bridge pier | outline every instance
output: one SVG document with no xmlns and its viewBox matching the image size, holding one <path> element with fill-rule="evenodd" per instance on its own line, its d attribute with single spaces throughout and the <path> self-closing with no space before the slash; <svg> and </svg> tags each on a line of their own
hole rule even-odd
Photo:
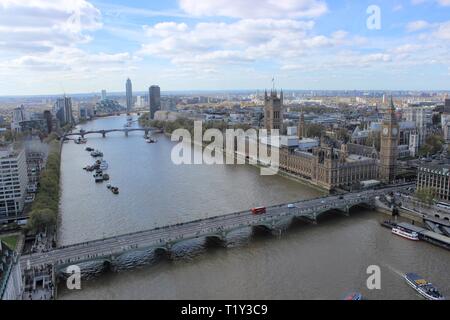
<svg viewBox="0 0 450 320">
<path fill-rule="evenodd" d="M 313 213 L 313 214 L 305 216 L 300 217 L 303 218 L 314 225 L 317 225 L 318 224 L 317 219 L 317 214 Z"/>
<path fill-rule="evenodd" d="M 129 131 L 127 130 L 125 130 L 125 136 L 128 137 L 129 135 Z"/>
<path fill-rule="evenodd" d="M 106 138 L 106 132 L 105 131 L 101 131 L 103 139 L 104 138 Z"/>
<path fill-rule="evenodd" d="M 347 207 L 343 210 L 340 210 L 344 216 L 349 217 L 350 215 L 350 210 L 349 206 L 345 206 Z"/>
</svg>

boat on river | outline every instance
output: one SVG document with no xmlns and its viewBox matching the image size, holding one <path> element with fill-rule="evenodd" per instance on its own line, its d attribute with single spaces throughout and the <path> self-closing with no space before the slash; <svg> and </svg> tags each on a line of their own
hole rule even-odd
<svg viewBox="0 0 450 320">
<path fill-rule="evenodd" d="M 347 296 L 346 296 L 344 300 L 349 301 L 358 301 L 363 300 L 363 298 L 362 294 L 357 292 L 358 293 L 352 293 Z"/>
<path fill-rule="evenodd" d="M 407 273 L 404 277 L 407 283 L 423 297 L 429 300 L 445 300 L 444 296 L 439 292 L 435 286 L 420 276 L 414 273 Z"/>
<path fill-rule="evenodd" d="M 108 163 L 104 160 L 103 160 L 99 163 L 99 167 L 102 171 L 103 169 L 103 171 L 108 169 Z"/>
<path fill-rule="evenodd" d="M 101 151 L 97 150 L 94 151 L 90 153 L 92 154 L 89 154 L 93 157 L 103 157 L 103 153 Z"/>
<path fill-rule="evenodd" d="M 394 227 L 393 229 L 392 227 L 392 233 L 396 235 L 404 238 L 410 240 L 415 241 L 419 241 L 419 234 L 416 232 L 412 231 L 408 231 L 398 227 Z"/>
<path fill-rule="evenodd" d="M 97 173 L 93 176 L 95 180 L 96 183 L 100 183 L 104 181 L 104 177 L 102 171 L 101 173 L 99 172 Z"/>
<path fill-rule="evenodd" d="M 85 144 L 87 143 L 87 139 L 80 137 L 78 138 L 74 141 L 76 144 Z"/>
</svg>

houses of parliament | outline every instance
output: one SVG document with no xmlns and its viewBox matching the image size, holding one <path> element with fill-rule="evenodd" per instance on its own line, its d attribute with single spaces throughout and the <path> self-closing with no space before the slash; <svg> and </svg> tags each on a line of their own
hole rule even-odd
<svg viewBox="0 0 450 320">
<path fill-rule="evenodd" d="M 395 180 L 398 149 L 399 128 L 395 115 L 395 108 L 392 99 L 382 124 L 381 149 L 379 153 L 375 147 L 371 147 L 335 140 L 325 136 L 320 139 L 319 145 L 307 151 L 301 150 L 296 146 L 281 146 L 279 151 L 280 157 L 280 169 L 284 171 L 308 180 L 312 183 L 326 190 L 332 190 L 340 188 L 347 188 L 358 185 L 363 181 L 372 180 L 378 180 L 384 183 L 391 183 Z M 269 95 L 266 91 L 264 104 L 265 120 L 265 127 L 269 132 L 275 129 L 281 129 L 283 122 L 283 91 L 278 95 L 276 90 L 272 90 Z M 306 137 L 306 128 L 305 119 L 302 112 L 297 132 L 301 143 Z"/>
</svg>

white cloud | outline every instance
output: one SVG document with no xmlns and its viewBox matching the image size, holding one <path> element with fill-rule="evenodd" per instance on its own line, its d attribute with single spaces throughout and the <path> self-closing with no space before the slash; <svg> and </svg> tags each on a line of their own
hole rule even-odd
<svg viewBox="0 0 450 320">
<path fill-rule="evenodd" d="M 63 2 L 59 0 L 0 0 L 0 57 L 2 64 L 3 74 L 18 74 L 36 77 L 44 71 L 46 75 L 51 74 L 54 79 L 57 73 L 64 77 L 83 76 L 83 73 L 90 72 L 94 69 L 100 72 L 117 68 L 129 67 L 129 62 L 133 60 L 130 54 L 125 52 L 112 54 L 100 52 L 96 53 L 89 53 L 79 48 L 80 45 L 88 43 L 92 40 L 91 32 L 97 30 L 102 27 L 100 11 L 89 2 L 85 0 L 67 0 Z"/>
<path fill-rule="evenodd" d="M 169 59 L 175 64 L 226 64 L 247 63 L 267 59 L 288 59 L 300 56 L 307 52 L 322 48 L 343 45 L 350 43 L 347 32 L 343 31 L 337 31 L 328 36 L 313 34 L 314 21 L 307 21 L 272 19 L 244 19 L 231 23 L 220 23 L 202 22 L 190 27 L 183 23 L 166 22 L 143 27 L 149 39 L 142 47 L 139 55 L 151 55 Z"/>
<path fill-rule="evenodd" d="M 441 6 L 450 6 L 450 0 L 411 0 L 411 3 L 414 5 L 418 5 L 429 2 L 434 2 L 440 5 Z"/>
<path fill-rule="evenodd" d="M 187 13 L 196 16 L 223 16 L 237 18 L 302 18 L 306 17 L 308 18 L 317 17 L 325 14 L 328 10 L 326 3 L 320 0 L 285 0 L 283 1 L 275 0 L 204 0 L 200 1 L 196 0 L 179 0 L 180 7 Z"/>
<path fill-rule="evenodd" d="M 95 30 L 101 27 L 101 16 L 100 11 L 87 1 L 83 0 L 68 0 L 63 2 L 56 0 L 2 0 L 0 3 L 0 39 L 2 39 L 2 48 L 28 52 L 35 51 L 49 51 L 55 46 L 71 45 L 90 41 L 92 39 L 84 32 Z"/>
<path fill-rule="evenodd" d="M 439 24 L 436 29 L 433 33 L 433 37 L 434 36 L 439 39 L 446 40 L 450 40 L 450 21 L 447 21 L 447 22 Z"/>
<path fill-rule="evenodd" d="M 423 30 L 431 27 L 431 24 L 426 21 L 422 20 L 417 20 L 419 21 L 414 21 L 407 24 L 406 28 L 408 32 L 414 32 Z"/>
<path fill-rule="evenodd" d="M 395 54 L 409 54 L 417 51 L 423 48 L 423 46 L 414 44 L 405 44 L 394 48 L 391 50 L 390 51 Z"/>
</svg>

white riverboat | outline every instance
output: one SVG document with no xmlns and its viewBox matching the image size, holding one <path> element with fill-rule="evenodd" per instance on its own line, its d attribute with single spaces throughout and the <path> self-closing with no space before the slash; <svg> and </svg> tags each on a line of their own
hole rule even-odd
<svg viewBox="0 0 450 320">
<path fill-rule="evenodd" d="M 392 229 L 392 233 L 398 236 L 405 238 L 409 240 L 415 241 L 419 241 L 419 234 L 416 232 L 407 231 L 397 227 L 395 227 Z"/>
</svg>

